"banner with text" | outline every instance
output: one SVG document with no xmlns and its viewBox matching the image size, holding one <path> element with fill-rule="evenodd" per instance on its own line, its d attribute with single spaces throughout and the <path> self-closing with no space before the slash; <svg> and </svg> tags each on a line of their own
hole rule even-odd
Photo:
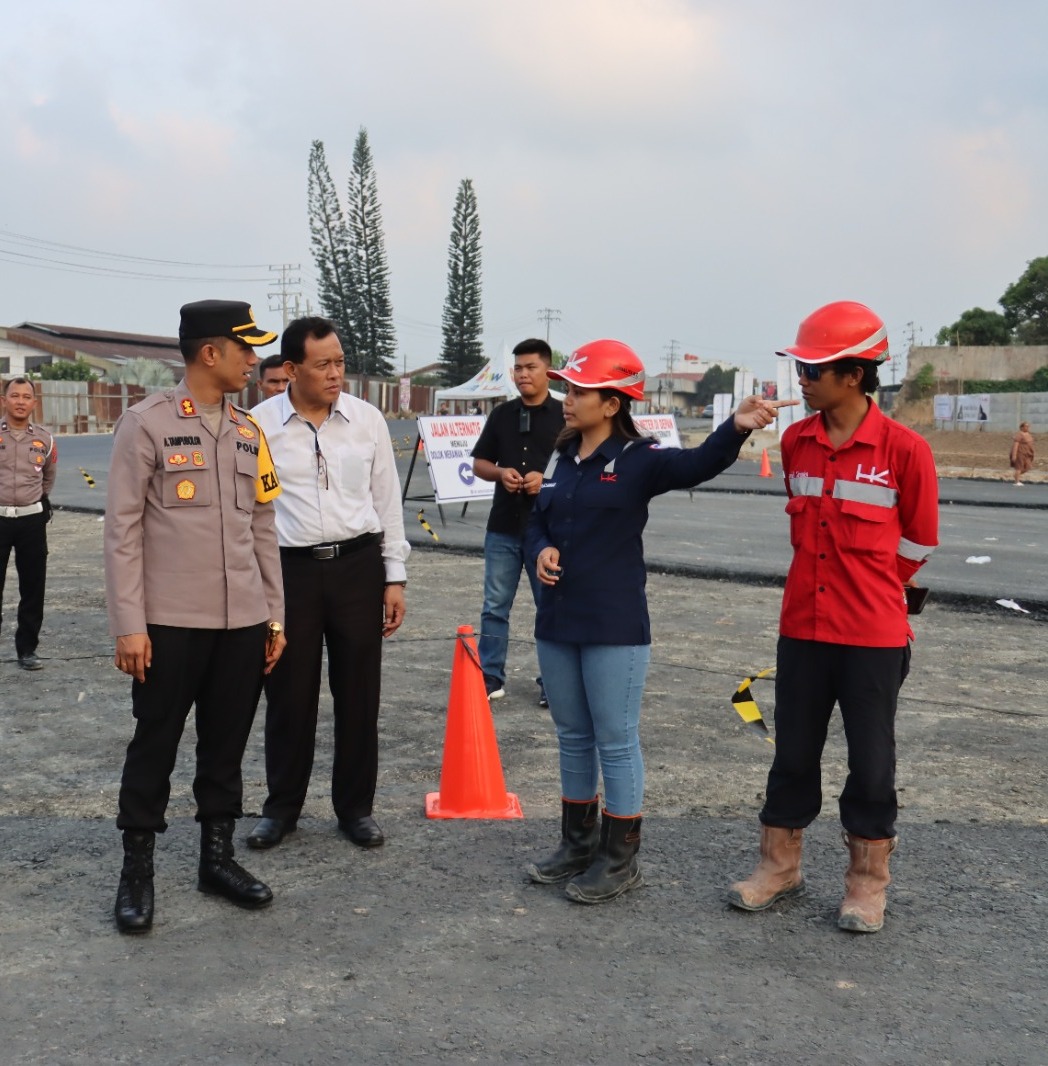
<svg viewBox="0 0 1048 1066">
<path fill-rule="evenodd" d="M 418 420 L 419 433 L 424 444 L 430 477 L 437 504 L 487 499 L 492 499 L 494 492 L 494 483 L 478 479 L 473 472 L 471 452 L 477 441 L 485 423 L 485 416 L 420 416 Z"/>
<path fill-rule="evenodd" d="M 661 445 L 668 447 L 682 447 L 675 416 L 670 414 L 633 414 L 632 418 L 636 427 L 645 435 L 655 437 Z"/>
</svg>

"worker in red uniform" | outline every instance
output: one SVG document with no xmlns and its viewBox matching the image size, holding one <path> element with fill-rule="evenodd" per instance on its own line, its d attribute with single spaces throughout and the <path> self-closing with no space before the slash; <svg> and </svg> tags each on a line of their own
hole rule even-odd
<svg viewBox="0 0 1048 1066">
<path fill-rule="evenodd" d="M 732 885 L 728 901 L 739 910 L 758 911 L 805 890 L 801 869 L 802 832 L 818 815 L 821 804 L 820 762 L 832 708 L 839 703 L 848 749 L 848 776 L 838 803 L 850 860 L 837 926 L 852 932 L 875 932 L 882 927 L 890 856 L 896 845 L 895 718 L 898 693 L 909 669 L 911 632 L 904 589 L 937 545 L 938 484 L 931 448 L 920 435 L 884 416 L 870 396 L 878 386 L 877 366 L 889 357 L 884 321 L 862 304 L 843 300 L 818 309 L 802 322 L 794 345 L 776 353 L 795 360 L 803 397 L 815 414 L 789 427 L 780 441 L 793 555 L 783 599 L 776 670 L 775 751 L 761 818 L 760 861 L 750 878 Z"/>
</svg>

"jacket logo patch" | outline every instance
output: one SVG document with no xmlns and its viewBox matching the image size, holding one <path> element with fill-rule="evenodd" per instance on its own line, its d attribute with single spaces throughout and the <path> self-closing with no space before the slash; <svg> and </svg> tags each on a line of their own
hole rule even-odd
<svg viewBox="0 0 1048 1066">
<path fill-rule="evenodd" d="M 205 464 L 205 459 L 203 453 L 199 451 L 194 451 L 192 454 L 192 462 L 195 467 L 203 467 Z"/>
<path fill-rule="evenodd" d="M 181 453 L 177 453 L 170 456 L 167 461 L 171 465 L 176 466 L 180 466 L 185 464 L 189 461 L 187 456 Z"/>
<path fill-rule="evenodd" d="M 184 479 L 176 485 L 176 495 L 181 500 L 191 500 L 195 497 L 196 491 L 196 487 L 194 482 L 188 479 Z"/>
<path fill-rule="evenodd" d="M 184 416 L 191 416 L 196 414 L 195 407 L 191 399 L 187 397 L 181 400 L 180 405 L 181 411 Z"/>
<path fill-rule="evenodd" d="M 890 469 L 879 473 L 874 465 L 869 472 L 864 472 L 861 464 L 857 466 L 856 481 L 867 481 L 873 484 L 889 485 L 889 481 Z"/>
<path fill-rule="evenodd" d="M 605 483 L 609 482 L 613 483 L 617 481 L 617 474 L 613 473 L 600 473 L 600 482 Z"/>
<path fill-rule="evenodd" d="M 42 465 L 46 459 L 42 456 L 37 455 L 33 457 L 33 462 L 38 465 Z"/>
<path fill-rule="evenodd" d="M 251 440 L 255 438 L 255 433 L 246 426 L 238 425 L 237 432 L 246 439 Z"/>
</svg>

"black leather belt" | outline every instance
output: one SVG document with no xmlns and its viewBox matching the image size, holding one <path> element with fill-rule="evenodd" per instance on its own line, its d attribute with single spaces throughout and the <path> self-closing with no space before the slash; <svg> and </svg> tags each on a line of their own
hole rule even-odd
<svg viewBox="0 0 1048 1066">
<path fill-rule="evenodd" d="M 382 540 L 383 533 L 366 533 L 353 538 L 339 542 L 303 547 L 280 547 L 281 555 L 296 556 L 307 556 L 321 560 L 329 560 L 345 555 L 350 554 Z"/>
</svg>

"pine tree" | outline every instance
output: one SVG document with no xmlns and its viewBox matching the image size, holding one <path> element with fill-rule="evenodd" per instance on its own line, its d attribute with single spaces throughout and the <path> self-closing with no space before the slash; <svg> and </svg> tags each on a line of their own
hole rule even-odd
<svg viewBox="0 0 1048 1066">
<path fill-rule="evenodd" d="M 348 233 L 343 213 L 326 161 L 323 141 L 312 142 L 308 170 L 308 215 L 313 253 L 318 275 L 318 296 L 322 311 L 334 323 L 346 355 L 347 369 L 352 370 L 357 359 L 358 343 L 354 312 L 357 300 Z"/>
<path fill-rule="evenodd" d="M 349 247 L 355 284 L 356 309 L 353 316 L 358 332 L 358 353 L 361 363 L 359 371 L 370 375 L 394 376 L 395 336 L 389 290 L 388 269 L 382 229 L 381 207 L 377 195 L 377 182 L 366 129 L 361 126 L 354 146 L 352 171 L 349 179 L 347 203 Z"/>
<path fill-rule="evenodd" d="M 481 236 L 476 197 L 471 179 L 462 179 L 455 202 L 449 248 L 448 271 L 448 288 L 442 318 L 443 345 L 440 358 L 443 378 L 447 385 L 459 384 L 476 374 L 484 364 L 482 345 L 481 272 Z"/>
</svg>

